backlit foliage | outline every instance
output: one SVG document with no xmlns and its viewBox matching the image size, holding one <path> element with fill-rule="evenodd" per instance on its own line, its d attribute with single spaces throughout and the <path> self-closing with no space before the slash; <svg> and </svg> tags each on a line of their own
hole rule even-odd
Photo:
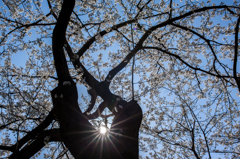
<svg viewBox="0 0 240 159">
<path fill-rule="evenodd" d="M 67 40 L 75 53 L 89 42 L 91 38 L 95 36 L 93 44 L 86 48 L 83 55 L 79 54 L 80 60 L 88 71 L 99 81 L 103 81 L 111 70 L 122 62 L 128 64 L 111 80 L 111 91 L 128 101 L 132 99 L 132 90 L 134 87 L 134 97 L 142 107 L 144 113 L 144 117 L 141 128 L 139 145 L 140 149 L 140 158 L 232 158 L 240 156 L 240 145 L 239 141 L 240 127 L 239 93 L 240 89 L 239 48 L 239 34 L 240 0 L 81 0 L 77 0 L 66 34 Z M 19 140 L 43 121 L 52 108 L 50 92 L 57 84 L 57 79 L 55 71 L 51 44 L 52 32 L 61 8 L 62 0 L 1 0 L 0 5 L 0 99 L 0 130 L 1 135 L 0 148 L 0 157 L 6 157 L 16 150 L 10 149 L 12 145 L 17 145 Z M 35 158 L 41 155 L 47 158 L 71 158 L 70 154 L 62 143 L 48 140 L 45 147 L 35 154 Z M 66 55 L 71 74 L 75 81 L 82 86 L 88 87 L 84 81 L 71 64 L 71 59 Z M 84 111 L 90 99 L 86 94 L 79 93 L 79 106 Z M 57 122 L 53 122 L 47 129 L 59 128 Z M 98 125 L 98 121 L 93 121 L 93 124 Z M 23 147 L 31 142 L 30 139 Z M 132 86 L 132 74 L 134 80 Z M 131 55 L 131 60 L 127 57 Z"/>
</svg>

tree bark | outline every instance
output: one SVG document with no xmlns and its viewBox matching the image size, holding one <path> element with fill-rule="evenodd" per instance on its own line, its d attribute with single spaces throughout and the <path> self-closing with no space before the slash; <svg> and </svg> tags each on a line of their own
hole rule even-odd
<svg viewBox="0 0 240 159">
<path fill-rule="evenodd" d="M 115 115 L 109 134 L 105 135 L 100 135 L 98 131 L 92 126 L 88 120 L 82 113 L 78 105 L 78 96 L 76 86 L 75 84 L 64 86 L 59 86 L 51 92 L 55 111 L 60 125 L 60 131 L 62 140 L 73 156 L 77 159 L 84 159 L 89 158 L 94 159 L 98 159 L 102 158 L 107 159 L 127 159 L 125 158 L 137 159 L 139 150 L 138 149 L 138 133 L 142 118 L 142 111 L 139 105 L 134 101 L 128 102 L 121 100 L 116 107 L 117 107 L 118 111 Z"/>
<path fill-rule="evenodd" d="M 103 136 L 93 127 L 86 116 L 81 111 L 78 105 L 78 96 L 76 84 L 73 81 L 69 73 L 63 48 L 66 40 L 65 35 L 68 23 L 75 4 L 75 0 L 64 0 L 55 28 L 54 28 L 52 41 L 53 45 L 53 52 L 56 70 L 59 82 L 58 86 L 51 93 L 55 116 L 56 114 L 60 127 L 61 139 L 64 143 L 75 159 L 89 159 L 87 158 L 96 159 L 124 159 L 128 158 L 134 159 L 138 159 L 138 133 L 142 118 L 142 111 L 139 105 L 133 101 L 129 103 L 123 100 L 116 102 L 116 96 L 111 93 L 108 86 L 102 83 L 101 88 L 97 90 L 97 94 L 102 97 L 105 102 L 106 99 L 106 105 L 111 111 L 116 107 L 119 111 L 115 114 L 115 118 L 113 120 L 113 124 L 108 135 Z M 98 85 L 96 82 L 94 85 Z"/>
</svg>

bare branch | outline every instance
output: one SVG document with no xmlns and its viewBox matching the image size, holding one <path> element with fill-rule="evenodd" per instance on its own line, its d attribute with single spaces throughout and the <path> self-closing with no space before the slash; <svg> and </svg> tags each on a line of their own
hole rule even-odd
<svg viewBox="0 0 240 159">
<path fill-rule="evenodd" d="M 239 39 L 238 40 L 239 29 L 240 17 L 238 17 L 238 18 L 235 30 L 235 50 L 234 55 L 233 70 L 233 75 L 238 87 L 240 93 L 240 77 L 237 77 L 237 66 L 238 50 L 239 50 L 238 45 L 239 41 L 238 43 Z"/>
</svg>

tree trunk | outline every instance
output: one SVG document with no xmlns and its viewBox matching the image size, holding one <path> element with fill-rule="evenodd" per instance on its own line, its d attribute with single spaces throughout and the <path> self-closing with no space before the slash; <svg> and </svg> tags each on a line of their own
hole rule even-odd
<svg viewBox="0 0 240 159">
<path fill-rule="evenodd" d="M 109 134 L 104 136 L 100 135 L 98 131 L 92 126 L 85 115 L 81 111 L 78 105 L 78 95 L 76 85 L 73 81 L 69 73 L 67 64 L 63 48 L 66 40 L 65 35 L 69 20 L 75 4 L 75 0 L 64 0 L 56 25 L 53 31 L 53 36 L 52 40 L 54 60 L 59 83 L 57 88 L 56 88 L 51 92 L 55 116 L 56 114 L 60 127 L 61 138 L 67 148 L 76 159 L 98 159 L 102 158 L 107 159 L 118 159 L 125 158 L 138 159 L 138 133 L 142 118 L 142 111 L 139 105 L 135 102 L 120 101 L 121 106 L 117 105 L 119 111 L 115 115 L 112 127 Z M 108 84 L 99 95 L 104 97 L 104 101 L 113 98 L 108 96 L 112 95 L 109 90 Z M 107 104 L 107 105 L 112 111 L 111 105 Z M 110 95 L 106 94 L 107 89 Z"/>
<path fill-rule="evenodd" d="M 87 158 L 96 159 L 137 159 L 139 150 L 138 147 L 138 133 L 142 118 L 142 111 L 139 105 L 134 101 L 128 102 L 124 101 L 120 101 L 118 106 L 118 110 L 113 121 L 109 134 L 105 135 L 100 135 L 98 131 L 94 128 L 83 114 L 79 108 L 78 103 L 78 96 L 76 86 L 73 82 L 71 85 L 65 86 L 61 85 L 54 89 L 51 93 L 55 111 L 60 125 L 60 129 L 62 140 L 73 156 L 77 159 L 89 159 Z"/>
</svg>

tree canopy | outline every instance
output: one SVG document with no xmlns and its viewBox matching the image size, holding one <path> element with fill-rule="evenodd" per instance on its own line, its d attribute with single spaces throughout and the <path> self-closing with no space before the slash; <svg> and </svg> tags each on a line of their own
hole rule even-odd
<svg viewBox="0 0 240 159">
<path fill-rule="evenodd" d="M 240 128 L 240 93 L 239 44 L 240 0 L 216 0 L 75 0 L 0 0 L 0 7 L 0 107 L 1 111 L 0 118 L 0 156 L 13 158 L 20 154 L 28 152 L 27 158 L 31 157 L 52 158 L 74 158 L 74 146 L 61 136 L 64 130 L 60 131 L 61 123 L 77 119 L 93 125 L 95 129 L 104 124 L 110 129 L 114 116 L 125 106 L 137 101 L 143 112 L 143 118 L 139 133 L 139 158 L 214 158 L 218 157 L 237 158 L 240 154 L 240 144 L 239 140 Z M 74 106 L 65 107 L 66 103 L 60 101 L 67 96 L 74 98 L 67 103 Z M 131 121 L 129 126 L 136 127 L 141 123 Z M 70 108 L 76 109 L 78 113 L 71 114 Z M 132 108 L 134 112 L 139 109 L 135 103 Z M 54 105 L 64 105 L 62 111 Z M 116 108 L 116 101 L 121 104 Z M 69 89 L 62 88 L 69 85 Z M 130 112 L 128 116 L 135 116 Z"/>
</svg>

